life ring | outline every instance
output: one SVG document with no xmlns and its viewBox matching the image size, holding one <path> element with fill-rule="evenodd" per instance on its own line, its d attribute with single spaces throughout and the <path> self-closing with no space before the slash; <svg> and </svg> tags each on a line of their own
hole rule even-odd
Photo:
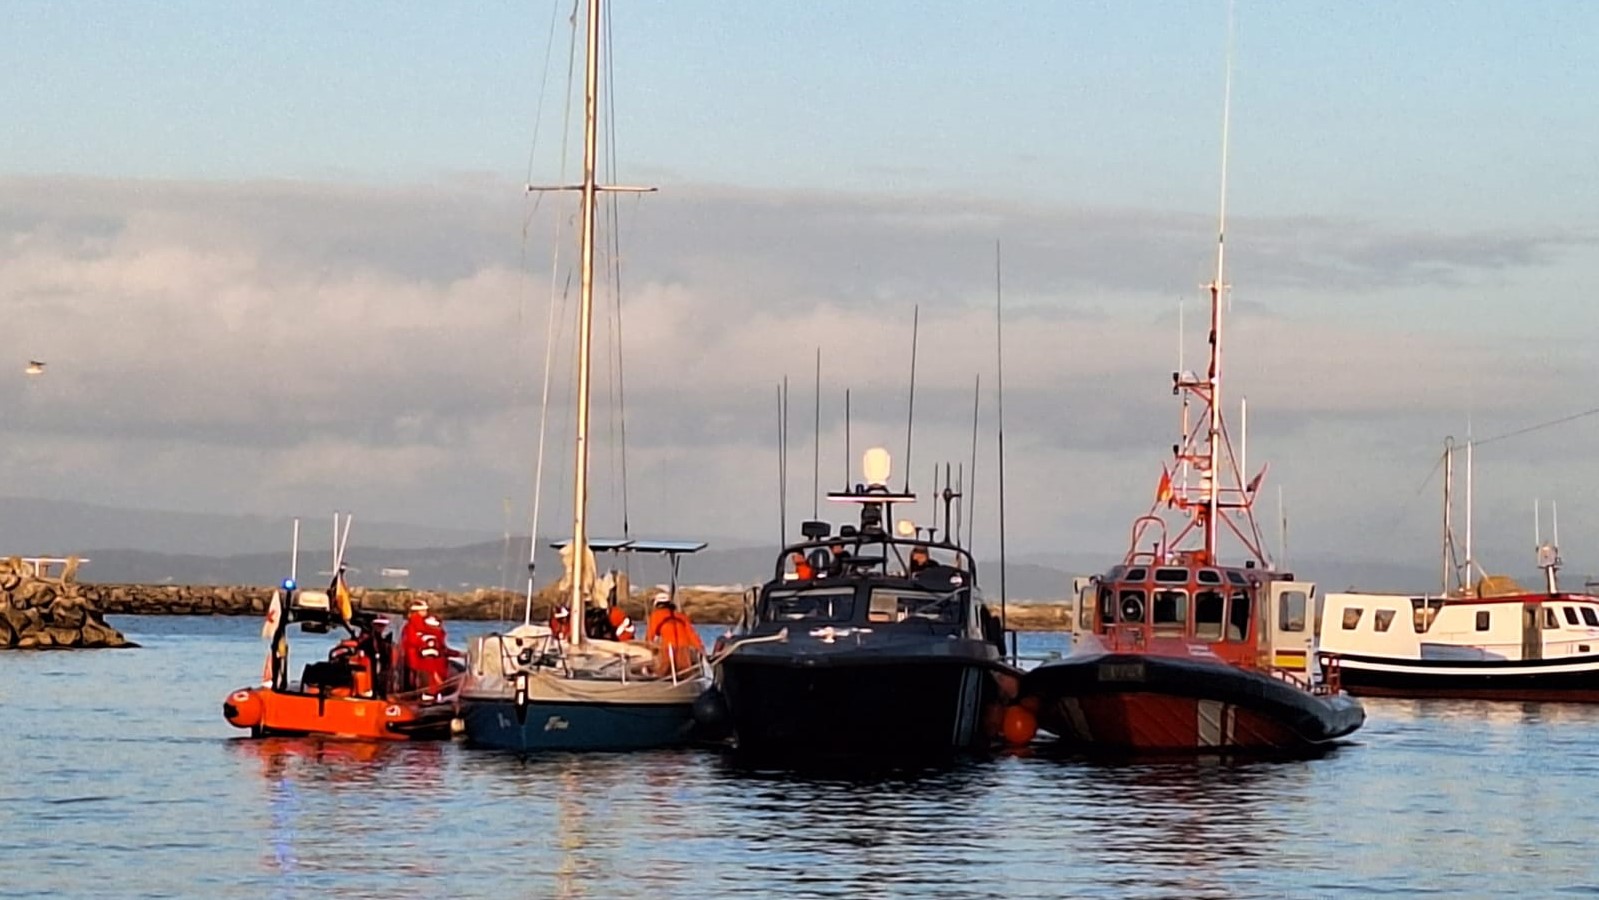
<svg viewBox="0 0 1599 900">
<path fill-rule="evenodd" d="M 385 708 L 385 715 L 390 718 L 396 718 L 401 716 L 402 710 L 400 706 L 396 704 L 391 704 Z"/>
</svg>

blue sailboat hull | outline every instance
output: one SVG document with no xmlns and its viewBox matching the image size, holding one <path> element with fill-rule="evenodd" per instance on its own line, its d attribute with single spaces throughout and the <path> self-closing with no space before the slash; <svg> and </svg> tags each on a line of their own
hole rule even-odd
<svg viewBox="0 0 1599 900">
<path fill-rule="evenodd" d="M 461 712 L 467 741 L 476 747 L 521 752 L 558 751 L 633 750 L 682 746 L 690 742 L 693 729 L 692 703 L 579 703 L 530 700 L 519 715 L 513 700 L 469 700 Z"/>
</svg>

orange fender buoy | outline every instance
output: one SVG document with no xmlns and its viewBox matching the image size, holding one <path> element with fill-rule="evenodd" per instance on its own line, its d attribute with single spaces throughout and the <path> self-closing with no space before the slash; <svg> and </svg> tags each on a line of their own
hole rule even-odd
<svg viewBox="0 0 1599 900">
<path fill-rule="evenodd" d="M 264 712 L 264 703 L 254 690 L 239 690 L 231 694 L 224 703 L 224 717 L 234 726 L 242 728 L 252 728 L 261 724 Z"/>
<path fill-rule="evenodd" d="M 1031 742 L 1037 733 L 1037 721 L 1035 715 L 1021 705 L 1014 705 L 1007 708 L 1004 715 L 1002 726 L 1004 738 L 1011 746 L 1022 746 Z"/>
</svg>

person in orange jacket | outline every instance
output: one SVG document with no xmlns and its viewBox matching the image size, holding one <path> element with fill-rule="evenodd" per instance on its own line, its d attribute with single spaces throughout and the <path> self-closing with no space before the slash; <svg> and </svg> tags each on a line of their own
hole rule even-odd
<svg viewBox="0 0 1599 900">
<path fill-rule="evenodd" d="M 703 643 L 688 617 L 676 609 L 676 605 L 669 598 L 659 608 L 663 614 L 653 622 L 647 639 L 658 642 L 657 673 L 663 676 L 671 674 L 674 670 L 680 672 L 694 664 L 703 652 Z"/>
<path fill-rule="evenodd" d="M 807 560 L 803 552 L 799 551 L 794 551 L 791 555 L 791 559 L 794 569 L 796 580 L 805 581 L 811 581 L 814 577 L 814 569 Z"/>
<path fill-rule="evenodd" d="M 608 611 L 609 621 L 616 636 L 616 640 L 625 642 L 633 640 L 636 636 L 634 624 L 613 593 L 610 599 L 611 603 Z"/>
<path fill-rule="evenodd" d="M 651 611 L 647 621 L 645 640 L 652 643 L 656 640 L 660 623 L 668 614 L 667 606 L 672 602 L 670 595 L 665 591 L 658 591 L 653 595 Z"/>
</svg>

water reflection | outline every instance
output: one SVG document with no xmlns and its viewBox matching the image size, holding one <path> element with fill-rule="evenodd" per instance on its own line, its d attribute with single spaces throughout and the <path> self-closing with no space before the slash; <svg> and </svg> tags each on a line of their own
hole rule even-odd
<svg viewBox="0 0 1599 900">
<path fill-rule="evenodd" d="M 1264 897 L 1429 891 L 1468 897 L 1500 884 L 1532 896 L 1596 883 L 1590 835 L 1599 832 L 1599 808 L 1580 801 L 1599 789 L 1599 707 L 1373 700 L 1359 741 L 1319 759 L 1281 762 L 1216 759 L 1152 762 L 1017 755 L 879 770 L 752 765 L 701 751 L 518 758 L 446 744 L 376 745 L 317 739 L 238 740 L 218 715 L 218 702 L 261 660 L 258 623 L 203 620 L 194 632 L 163 619 L 152 635 L 129 629 L 147 649 L 125 654 L 0 657 L 0 750 L 11 766 L 0 793 L 13 820 L 38 827 L 0 829 L 0 857 L 29 861 L 6 871 L 0 893 L 247 896 L 722 897 L 764 896 Z M 194 689 L 173 690 L 173 671 L 193 672 Z M 116 703 L 83 687 L 117 683 Z"/>
</svg>

